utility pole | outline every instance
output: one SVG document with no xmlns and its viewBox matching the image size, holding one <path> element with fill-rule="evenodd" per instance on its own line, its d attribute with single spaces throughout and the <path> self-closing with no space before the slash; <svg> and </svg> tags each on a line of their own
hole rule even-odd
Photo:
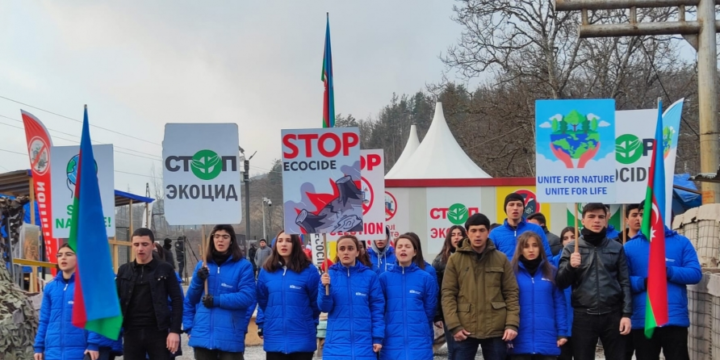
<svg viewBox="0 0 720 360">
<path fill-rule="evenodd" d="M 582 22 L 579 33 L 580 38 L 658 35 L 681 35 L 697 50 L 698 66 L 698 93 L 700 140 L 700 173 L 715 173 L 718 169 L 720 155 L 716 97 L 717 61 L 716 34 L 720 26 L 715 17 L 715 5 L 720 4 L 719 0 L 555 0 L 555 11 L 581 11 Z M 590 25 L 588 21 L 588 10 L 612 10 L 615 9 L 629 9 L 630 22 L 623 24 L 606 24 Z M 637 7 L 644 8 L 678 7 L 678 21 L 666 22 L 637 22 Z M 720 203 L 720 183 L 701 182 L 703 204 Z M 697 21 L 685 21 L 685 6 L 697 6 Z"/>
<path fill-rule="evenodd" d="M 241 147 L 239 147 L 239 151 L 240 151 L 244 158 L 244 165 L 243 180 L 245 184 L 245 216 L 246 238 L 246 243 L 250 238 L 250 199 L 249 184 L 250 186 L 249 173 L 250 161 L 254 156 L 257 152 L 256 150 L 250 157 L 245 157 L 244 149 Z"/>
<path fill-rule="evenodd" d="M 265 212 L 265 205 L 272 206 L 272 201 L 266 197 L 263 197 L 262 201 L 263 207 L 262 205 L 263 225 L 263 239 L 266 239 L 267 241 L 266 231 Z"/>
</svg>

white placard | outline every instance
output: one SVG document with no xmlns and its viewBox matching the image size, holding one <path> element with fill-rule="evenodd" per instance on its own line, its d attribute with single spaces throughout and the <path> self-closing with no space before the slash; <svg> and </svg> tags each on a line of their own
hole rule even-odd
<svg viewBox="0 0 720 360">
<path fill-rule="evenodd" d="M 425 253 L 436 254 L 441 250 L 447 234 L 447 230 L 454 225 L 458 225 L 463 226 L 469 217 L 474 214 L 480 212 L 481 202 L 480 188 L 456 187 L 447 187 L 443 188 L 426 188 L 427 206 L 427 227 L 428 245 L 427 249 L 423 249 Z"/>
</svg>

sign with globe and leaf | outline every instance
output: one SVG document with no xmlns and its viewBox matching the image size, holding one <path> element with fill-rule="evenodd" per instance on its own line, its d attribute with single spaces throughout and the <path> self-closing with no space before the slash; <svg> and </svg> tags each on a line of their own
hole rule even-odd
<svg viewBox="0 0 720 360">
<path fill-rule="evenodd" d="M 538 201 L 542 203 L 557 203 L 586 201 L 595 202 L 615 202 L 615 101 L 610 99 L 586 100 L 536 100 L 536 181 Z"/>
<path fill-rule="evenodd" d="M 68 238 L 70 233 L 70 227 L 76 181 L 78 177 L 79 146 L 52 146 L 50 153 L 51 163 L 55 165 L 51 166 L 52 206 L 52 233 L 55 238 Z M 115 237 L 115 231 L 114 165 L 113 145 L 93 145 L 93 153 L 96 162 L 94 166 L 98 179 L 105 222 L 108 237 Z"/>
</svg>

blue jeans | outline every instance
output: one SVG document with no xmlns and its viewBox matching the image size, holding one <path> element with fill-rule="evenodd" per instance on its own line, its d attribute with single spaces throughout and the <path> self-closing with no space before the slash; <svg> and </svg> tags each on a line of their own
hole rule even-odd
<svg viewBox="0 0 720 360">
<path fill-rule="evenodd" d="M 507 345 L 500 336 L 495 338 L 482 339 L 468 338 L 465 341 L 455 342 L 453 358 L 448 358 L 451 360 L 474 360 L 477 354 L 478 346 L 482 347 L 483 360 L 506 360 L 507 352 Z"/>
<path fill-rule="evenodd" d="M 453 359 L 454 350 L 456 346 L 456 342 L 452 333 L 447 327 L 447 326 L 443 321 L 444 332 L 445 330 L 445 336 L 448 353 L 448 358 L 449 360 L 453 360 L 454 358 Z"/>
</svg>

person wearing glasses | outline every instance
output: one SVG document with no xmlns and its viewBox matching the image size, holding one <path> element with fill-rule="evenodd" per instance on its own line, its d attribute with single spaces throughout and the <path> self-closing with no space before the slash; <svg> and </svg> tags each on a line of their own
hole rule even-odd
<svg viewBox="0 0 720 360">
<path fill-rule="evenodd" d="M 253 268 L 249 261 L 245 259 L 239 246 L 233 227 L 229 225 L 216 225 L 212 230 L 205 252 L 207 260 L 197 264 L 184 304 L 185 311 L 195 311 L 191 329 L 184 329 L 189 336 L 189 345 L 194 348 L 195 359 L 202 360 L 218 359 L 229 360 L 242 360 L 245 346 L 244 338 L 247 326 L 245 320 L 248 309 L 255 304 L 255 286 Z M 205 281 L 207 281 L 207 293 L 205 293 Z"/>
</svg>

